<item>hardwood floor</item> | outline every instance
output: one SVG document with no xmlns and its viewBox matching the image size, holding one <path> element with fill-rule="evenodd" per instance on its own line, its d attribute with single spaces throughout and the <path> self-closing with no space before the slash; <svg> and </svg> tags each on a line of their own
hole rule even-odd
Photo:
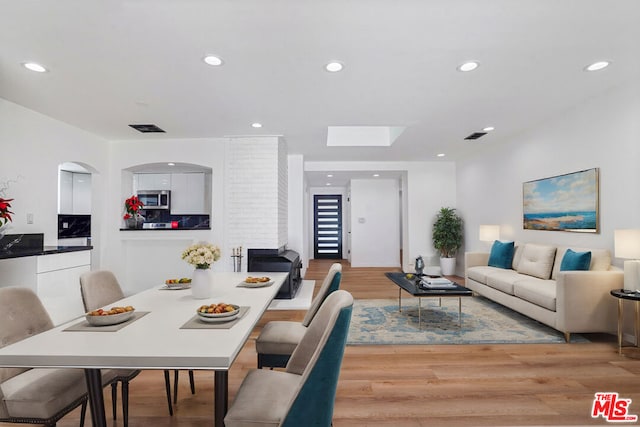
<svg viewBox="0 0 640 427">
<path fill-rule="evenodd" d="M 640 360 L 618 355 L 615 337 L 610 335 L 589 335 L 590 343 L 572 344 L 399 346 L 391 345 L 367 346 L 348 346 L 345 353 L 335 405 L 333 426 L 338 427 L 359 426 L 472 426 L 533 425 L 607 425 L 603 418 L 592 419 L 590 415 L 595 392 L 617 391 L 621 398 L 632 399 L 630 414 L 640 414 Z M 179 396 L 173 417 L 168 416 L 162 371 L 144 371 L 130 386 L 130 426 L 168 426 L 185 427 L 211 425 L 213 400 L 213 372 L 196 372 L 196 395 L 190 394 L 186 372 L 181 374 Z M 351 268 L 344 262 L 341 288 L 351 292 L 355 298 L 397 298 L 397 289 L 384 276 L 385 268 Z M 256 365 L 254 340 L 265 321 L 280 319 L 302 320 L 304 312 L 267 312 L 231 369 L 229 376 L 230 403 L 246 373 Z M 306 277 L 320 283 L 332 261 L 311 261 Z M 79 411 L 75 410 L 57 424 L 61 427 L 77 426 Z M 106 392 L 107 411 L 110 411 L 110 398 Z M 113 425 L 123 425 L 120 417 Z"/>
</svg>

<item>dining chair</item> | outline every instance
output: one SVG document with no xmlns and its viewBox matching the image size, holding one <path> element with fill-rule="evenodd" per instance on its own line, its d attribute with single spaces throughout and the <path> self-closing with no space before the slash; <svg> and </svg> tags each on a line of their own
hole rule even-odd
<svg viewBox="0 0 640 427">
<path fill-rule="evenodd" d="M 337 385 L 348 333 L 353 303 L 353 297 L 348 291 L 338 290 L 327 297 L 308 327 L 303 337 L 291 356 L 285 371 L 256 369 L 251 370 L 243 380 L 234 400 L 224 419 L 226 427 L 265 426 L 293 427 L 300 426 L 321 426 L 326 427 L 331 426 Z"/>
<path fill-rule="evenodd" d="M 80 278 L 80 283 L 81 293 L 85 311 L 88 312 L 111 304 L 125 297 L 124 293 L 115 276 L 111 271 L 105 270 L 100 270 L 84 273 Z M 128 402 L 129 382 L 139 374 L 141 370 L 120 369 L 114 370 L 118 380 L 111 382 L 111 389 L 113 409 L 113 419 L 116 420 L 117 382 L 121 383 L 122 389 L 122 399 L 123 421 L 124 426 L 127 427 L 128 423 Z M 169 370 L 165 370 L 164 373 L 167 402 L 170 415 L 173 415 L 173 409 L 171 395 L 170 375 Z M 192 393 L 195 393 L 193 374 L 190 370 L 190 380 Z M 175 392 L 177 401 L 177 384 L 178 376 L 176 370 L 175 375 Z"/>
<path fill-rule="evenodd" d="M 80 427 L 84 425 L 87 403 L 87 391 L 85 375 L 83 369 L 17 368 L 0 368 L 0 422 L 39 424 L 52 427 L 65 415 L 81 405 Z M 0 288 L 0 348 L 53 328 L 53 323 L 38 296 L 30 288 L 16 287 Z"/>
<path fill-rule="evenodd" d="M 327 297 L 333 292 L 339 289 L 341 278 L 342 267 L 340 263 L 334 263 L 331 266 L 316 296 L 313 300 L 310 307 L 301 323 L 292 321 L 270 321 L 264 326 L 256 340 L 257 362 L 258 368 L 268 367 L 272 368 L 282 368 L 286 367 L 288 360 L 305 333 L 308 326 L 316 314 L 319 308 Z"/>
</svg>

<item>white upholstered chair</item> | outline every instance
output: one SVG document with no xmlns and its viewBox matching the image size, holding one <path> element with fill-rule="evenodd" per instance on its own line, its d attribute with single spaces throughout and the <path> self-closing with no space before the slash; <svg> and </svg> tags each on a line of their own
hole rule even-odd
<svg viewBox="0 0 640 427">
<path fill-rule="evenodd" d="M 55 426 L 56 422 L 78 406 L 82 406 L 81 413 L 80 426 L 83 426 L 86 411 L 87 399 L 86 381 L 83 369 L 15 368 L 0 368 L 0 422 L 40 424 L 50 427 Z M 19 287 L 0 288 L 0 348 L 53 328 L 53 324 L 46 310 L 37 296 L 31 289 Z"/>
<path fill-rule="evenodd" d="M 317 312 L 319 308 L 327 296 L 338 289 L 340 284 L 342 267 L 338 262 L 331 265 L 331 266 L 318 292 L 304 318 L 302 322 L 284 321 L 271 321 L 266 324 L 261 331 L 256 341 L 257 361 L 258 368 L 268 367 L 272 368 L 277 367 L 282 368 L 286 366 L 291 355 L 305 333 L 308 326 Z"/>
<path fill-rule="evenodd" d="M 255 369 L 250 371 L 244 379 L 225 418 L 225 427 L 279 427 L 318 426 L 329 427 L 332 421 L 333 409 L 338 380 L 349 328 L 353 303 L 351 294 L 343 290 L 338 290 L 328 296 L 307 328 L 303 337 L 291 356 L 285 371 Z"/>
<path fill-rule="evenodd" d="M 106 306 L 124 298 L 125 296 L 115 276 L 111 271 L 103 270 L 99 270 L 83 274 L 80 278 L 80 285 L 82 298 L 85 310 L 88 312 Z M 117 375 L 117 380 L 111 383 L 112 390 L 113 412 L 113 418 L 116 419 L 117 384 L 119 381 L 122 386 L 122 393 L 123 423 L 125 427 L 128 425 L 128 393 L 129 381 L 139 374 L 140 370 L 124 369 L 113 370 Z M 168 370 L 164 370 L 164 374 L 168 408 L 171 415 L 173 415 L 173 409 L 171 397 L 170 375 Z M 189 371 L 192 394 L 195 392 L 194 387 L 193 372 Z M 178 371 L 175 371 L 175 398 L 177 401 L 177 391 Z"/>
</svg>

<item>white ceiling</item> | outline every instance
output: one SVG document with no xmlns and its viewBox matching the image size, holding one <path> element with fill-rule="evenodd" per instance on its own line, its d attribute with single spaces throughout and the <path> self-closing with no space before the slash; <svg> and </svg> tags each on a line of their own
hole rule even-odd
<svg viewBox="0 0 640 427">
<path fill-rule="evenodd" d="M 85 0 L 28 1 L 0 0 L 0 97 L 112 140 L 217 137 L 235 135 L 284 135 L 290 151 L 312 161 L 442 160 L 435 154 L 446 153 L 444 160 L 455 160 L 466 153 L 510 140 L 515 134 L 538 125 L 576 105 L 638 77 L 640 70 L 640 0 L 243 0 Z M 326 147 L 327 127 L 348 125 L 407 127 L 391 147 Z M 131 123 L 153 123 L 166 130 L 166 134 L 142 134 L 126 126 Z M 612 61 L 610 68 L 597 72 L 583 72 L 585 65 L 603 58 Z M 463 141 L 464 137 L 489 125 L 497 129 L 476 142 Z M 456 66 L 469 59 L 479 60 L 480 67 L 471 73 L 456 72 Z M 42 74 L 26 71 L 20 64 L 36 60 L 51 71 Z M 207 54 L 217 54 L 225 60 L 223 67 L 208 67 L 201 59 Z M 332 74 L 322 69 L 332 59 L 345 63 L 343 72 Z M 251 128 L 252 122 L 262 122 L 262 129 Z"/>
</svg>

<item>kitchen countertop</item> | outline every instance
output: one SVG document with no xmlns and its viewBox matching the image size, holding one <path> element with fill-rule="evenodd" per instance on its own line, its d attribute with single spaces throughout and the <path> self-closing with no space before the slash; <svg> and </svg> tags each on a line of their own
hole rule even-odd
<svg viewBox="0 0 640 427">
<path fill-rule="evenodd" d="M 86 246 L 44 246 L 41 248 L 29 248 L 5 251 L 6 252 L 0 252 L 0 259 L 7 259 L 33 256 L 37 256 L 79 251 L 92 250 L 93 246 L 90 245 Z"/>
</svg>

